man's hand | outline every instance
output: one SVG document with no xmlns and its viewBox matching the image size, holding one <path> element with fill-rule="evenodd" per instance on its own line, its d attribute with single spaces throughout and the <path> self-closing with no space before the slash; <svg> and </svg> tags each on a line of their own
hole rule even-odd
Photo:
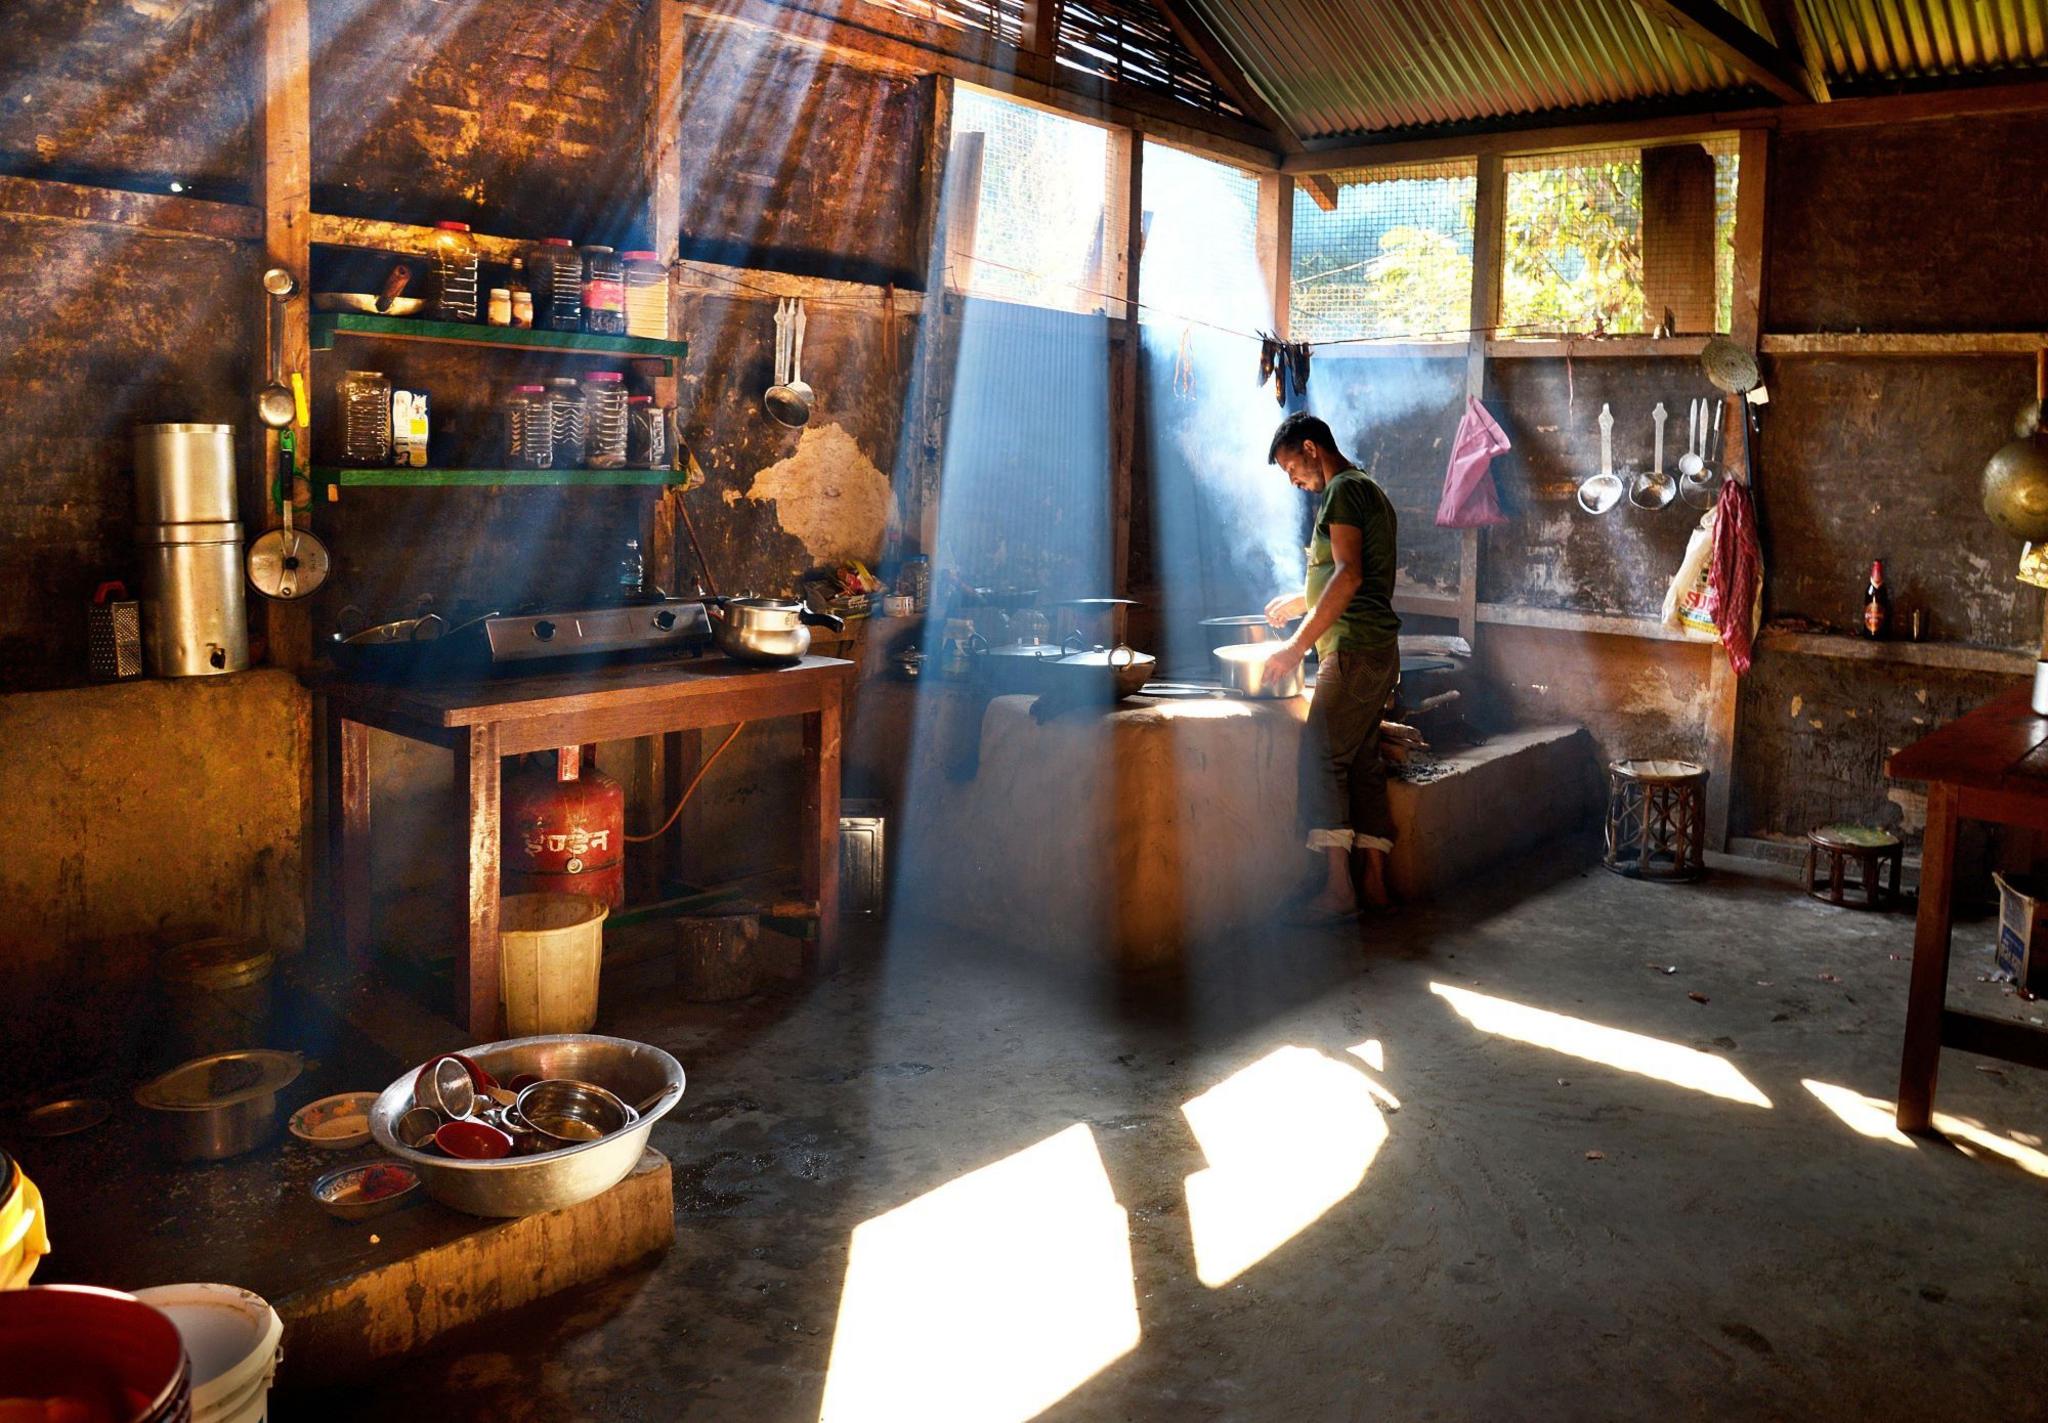
<svg viewBox="0 0 2048 1423">
<path fill-rule="evenodd" d="M 1299 646 L 1291 639 L 1280 644 L 1261 663 L 1260 689 L 1276 684 L 1291 675 L 1302 664 L 1307 649 Z"/>
<path fill-rule="evenodd" d="M 1264 615 L 1270 626 L 1279 627 L 1305 615 L 1307 609 L 1306 598 L 1300 594 L 1282 594 L 1271 599 L 1265 606 Z"/>
</svg>

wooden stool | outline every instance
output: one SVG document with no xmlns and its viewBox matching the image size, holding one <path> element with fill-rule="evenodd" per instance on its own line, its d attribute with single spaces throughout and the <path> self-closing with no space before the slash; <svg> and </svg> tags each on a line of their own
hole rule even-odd
<svg viewBox="0 0 2048 1423">
<path fill-rule="evenodd" d="M 1610 788 L 1606 819 L 1604 865 L 1625 877 L 1665 881 L 1688 881 L 1704 872 L 1705 790 L 1710 775 L 1704 767 L 1684 760 L 1622 760 L 1609 764 Z"/>
<path fill-rule="evenodd" d="M 1852 824 L 1833 824 L 1809 832 L 1804 879 L 1805 893 L 1833 905 L 1886 910 L 1899 899 L 1902 861 L 1902 842 L 1888 831 Z M 1864 897 L 1861 903 L 1844 899 L 1845 863 L 1852 858 L 1860 865 L 1860 884 Z M 1826 892 L 1816 889 L 1817 857 L 1824 850 L 1830 856 Z M 1889 864 L 1890 880 L 1888 888 L 1881 879 L 1883 863 Z"/>
</svg>

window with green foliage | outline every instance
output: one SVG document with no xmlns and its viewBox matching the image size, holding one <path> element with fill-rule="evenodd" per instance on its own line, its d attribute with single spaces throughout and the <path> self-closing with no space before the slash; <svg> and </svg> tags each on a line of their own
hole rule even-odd
<svg viewBox="0 0 2048 1423">
<path fill-rule="evenodd" d="M 1376 338 L 1418 341 L 1462 339 L 1469 319 L 1477 164 L 1467 161 L 1345 171 L 1297 179 L 1295 190 L 1289 332 L 1295 339 L 1317 341 Z"/>
<path fill-rule="evenodd" d="M 1504 336 L 1648 333 L 1670 316 L 1677 331 L 1727 330 L 1732 296 L 1733 227 L 1736 162 L 1733 141 L 1675 145 L 1658 150 L 1657 161 L 1673 171 L 1673 181 L 1646 197 L 1645 150 L 1632 148 L 1508 158 L 1505 176 L 1501 325 Z"/>
</svg>

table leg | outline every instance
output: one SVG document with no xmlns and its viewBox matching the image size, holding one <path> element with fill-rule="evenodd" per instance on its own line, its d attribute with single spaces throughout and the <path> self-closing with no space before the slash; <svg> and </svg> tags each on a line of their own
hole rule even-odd
<svg viewBox="0 0 2048 1423">
<path fill-rule="evenodd" d="M 701 801 L 694 799 L 677 817 L 676 823 L 660 840 L 656 848 L 661 868 L 661 882 L 664 893 L 675 893 L 675 886 L 691 879 L 690 860 L 695 853 L 699 869 L 703 867 L 700 844 L 695 843 L 703 822 L 698 812 Z M 662 814 L 672 811 L 703 765 L 703 729 L 693 728 L 664 735 Z"/>
<path fill-rule="evenodd" d="M 341 927 L 341 940 L 349 961 L 358 968 L 369 968 L 374 958 L 370 886 L 372 859 L 368 727 L 330 710 L 330 746 L 335 844 L 334 880 Z"/>
<path fill-rule="evenodd" d="M 835 682 L 827 691 L 820 711 L 804 716 L 806 833 L 803 844 L 802 885 L 804 898 L 818 906 L 817 936 L 811 941 L 806 969 L 829 972 L 836 965 L 839 933 L 839 831 L 842 743 L 842 688 Z"/>
<path fill-rule="evenodd" d="M 1959 794 L 1953 785 L 1934 781 L 1929 788 L 1919 899 L 1895 1121 L 1900 1130 L 1917 1132 L 1929 1130 L 1938 1069 L 1951 942 L 1953 877 Z"/>
<path fill-rule="evenodd" d="M 501 846 L 501 767 L 498 726 L 488 723 L 470 728 L 465 760 L 468 792 L 468 940 L 466 956 L 458 960 L 456 1016 L 475 1039 L 488 1040 L 498 1035 L 500 1011 L 500 952 L 499 937 Z"/>
</svg>

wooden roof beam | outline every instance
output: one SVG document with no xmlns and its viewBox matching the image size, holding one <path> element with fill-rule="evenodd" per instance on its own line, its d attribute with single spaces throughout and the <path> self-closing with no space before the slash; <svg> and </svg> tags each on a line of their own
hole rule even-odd
<svg viewBox="0 0 2048 1423">
<path fill-rule="evenodd" d="M 1778 45 L 1760 35 L 1713 0 L 1636 0 L 1637 6 L 1652 18 L 1662 21 L 1687 40 L 1703 48 L 1742 77 L 1757 84 L 1785 102 L 1797 105 L 1812 102 L 1815 98 L 1804 63 Z"/>
<path fill-rule="evenodd" d="M 1299 183 L 1308 193 L 1319 209 L 1325 212 L 1333 212 L 1338 208 L 1339 192 L 1335 179 L 1330 174 L 1308 174 L 1299 179 Z"/>
<path fill-rule="evenodd" d="M 1813 100 L 1818 103 L 1832 102 L 1832 95 L 1827 82 L 1825 57 L 1811 29 L 1805 22 L 1796 0 L 1760 0 L 1764 16 L 1780 49 L 1799 58 L 1800 76 Z"/>
<path fill-rule="evenodd" d="M 1270 132 L 1283 153 L 1299 153 L 1304 150 L 1300 139 L 1283 117 L 1260 95 L 1236 60 L 1183 0 L 1152 0 L 1155 7 L 1185 48 L 1192 54 L 1227 97 L 1256 125 Z"/>
</svg>

